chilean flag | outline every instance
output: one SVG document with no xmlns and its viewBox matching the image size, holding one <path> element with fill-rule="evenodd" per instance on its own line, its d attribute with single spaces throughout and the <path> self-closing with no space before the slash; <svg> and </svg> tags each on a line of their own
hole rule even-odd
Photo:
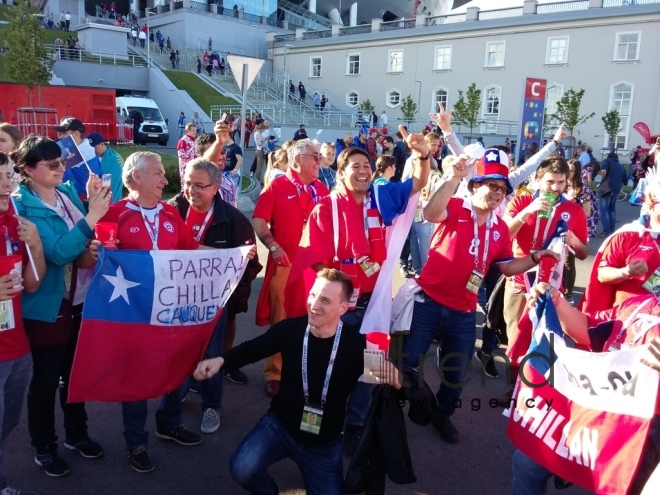
<svg viewBox="0 0 660 495">
<path fill-rule="evenodd" d="M 529 316 L 535 326 L 529 351 L 523 359 L 512 403 L 505 413 L 508 417 L 507 434 L 518 449 L 539 464 L 564 479 L 599 494 L 626 494 L 640 460 L 643 447 L 654 412 L 658 385 L 657 373 L 639 362 L 647 351 L 645 346 L 614 352 L 593 353 L 566 347 L 555 307 L 545 294 Z"/>
<path fill-rule="evenodd" d="M 142 400 L 157 397 L 176 389 L 194 370 L 204 352 L 223 307 L 240 280 L 247 265 L 249 246 L 229 249 L 185 251 L 162 251 L 102 250 L 86 297 L 81 328 L 70 381 L 69 402 L 98 401 L 116 402 Z"/>
</svg>

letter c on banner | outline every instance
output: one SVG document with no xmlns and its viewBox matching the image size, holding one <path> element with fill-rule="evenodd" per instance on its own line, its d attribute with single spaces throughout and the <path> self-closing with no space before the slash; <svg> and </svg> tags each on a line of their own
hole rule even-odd
<svg viewBox="0 0 660 495">
<path fill-rule="evenodd" d="M 537 81 L 535 82 L 533 82 L 531 86 L 531 91 L 532 95 L 536 96 L 540 96 L 540 94 L 536 88 L 541 85 L 541 83 Z"/>
</svg>

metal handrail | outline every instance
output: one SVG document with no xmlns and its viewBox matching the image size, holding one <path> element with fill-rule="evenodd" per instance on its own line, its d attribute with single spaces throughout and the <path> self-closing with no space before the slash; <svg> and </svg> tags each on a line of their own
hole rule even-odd
<svg viewBox="0 0 660 495">
<path fill-rule="evenodd" d="M 577 0 L 579 1 L 567 2 L 561 2 L 549 3 L 537 5 L 536 10 L 536 14 L 542 14 L 562 12 L 578 11 L 583 10 L 587 10 L 589 6 L 589 0 Z"/>
<path fill-rule="evenodd" d="M 65 45 L 58 46 L 54 44 L 45 45 L 48 52 L 57 60 L 66 60 L 82 62 L 117 65 L 139 67 L 147 67 L 146 59 L 141 56 L 137 57 L 135 53 L 107 52 L 103 51 L 91 53 L 87 51 L 84 47 L 76 48 L 70 48 Z"/>
<path fill-rule="evenodd" d="M 492 10 L 480 11 L 479 13 L 478 20 L 486 20 L 507 18 L 514 17 L 518 17 L 523 15 L 523 7 L 517 7 L 515 8 L 500 9 Z"/>
<path fill-rule="evenodd" d="M 416 27 L 416 19 L 400 19 L 398 20 L 382 22 L 380 25 L 380 31 L 386 31 L 404 29 L 410 29 Z"/>
</svg>

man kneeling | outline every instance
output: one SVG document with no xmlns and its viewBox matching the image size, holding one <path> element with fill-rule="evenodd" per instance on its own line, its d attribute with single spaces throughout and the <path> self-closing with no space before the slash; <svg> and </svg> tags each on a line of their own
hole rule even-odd
<svg viewBox="0 0 660 495">
<path fill-rule="evenodd" d="M 267 472 L 269 465 L 286 458 L 294 460 L 300 471 L 308 494 L 338 495 L 342 493 L 343 477 L 341 433 L 345 417 L 347 399 L 363 371 L 363 353 L 366 338 L 354 328 L 341 322 L 340 317 L 348 310 L 348 302 L 353 291 L 352 283 L 347 275 L 335 269 L 323 269 L 318 274 L 307 300 L 307 317 L 284 320 L 274 325 L 264 334 L 227 351 L 224 356 L 199 362 L 194 378 L 201 380 L 210 378 L 224 366 L 235 369 L 279 352 L 283 355 L 280 391 L 272 400 L 268 411 L 242 441 L 231 458 L 230 467 L 232 478 L 249 492 L 260 494 L 278 494 L 277 485 Z M 380 381 L 401 388 L 397 370 L 391 362 L 385 362 L 382 368 L 370 371 Z"/>
</svg>

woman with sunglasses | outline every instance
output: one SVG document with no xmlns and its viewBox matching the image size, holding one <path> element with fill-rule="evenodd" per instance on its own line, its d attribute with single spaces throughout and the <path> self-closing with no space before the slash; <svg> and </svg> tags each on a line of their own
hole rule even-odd
<svg viewBox="0 0 660 495">
<path fill-rule="evenodd" d="M 5 244 L 0 243 L 0 259 L 4 266 L 13 265 L 15 261 L 8 258 L 13 255 L 21 256 L 20 270 L 15 269 L 7 274 L 8 269 L 3 270 L 4 275 L 0 276 L 0 364 L 0 409 L 3 413 L 0 417 L 0 428 L 3 442 L 19 422 L 21 412 L 32 369 L 32 361 L 29 343 L 23 325 L 20 293 L 24 290 L 32 293 L 39 287 L 39 283 L 45 273 L 45 265 L 42 244 L 35 224 L 23 218 L 17 217 L 11 203 L 10 195 L 16 184 L 12 177 L 14 172 L 7 156 L 0 151 L 0 229 L 4 235 Z M 26 493 L 9 487 L 4 469 L 4 449 L 0 448 L 0 494 L 13 494 Z M 26 246 L 29 247 L 36 271 L 28 266 Z"/>
<path fill-rule="evenodd" d="M 660 194 L 660 179 L 657 167 L 649 170 L 647 177 L 649 181 L 644 194 L 644 206 L 647 212 L 640 219 L 623 226 L 603 242 L 595 258 L 589 281 L 579 308 L 585 312 L 592 312 L 611 308 L 620 304 L 630 297 L 649 293 L 643 286 L 646 281 L 652 279 L 660 266 Z"/>
<path fill-rule="evenodd" d="M 31 318 L 23 320 L 32 347 L 33 373 L 28 396 L 28 428 L 36 453 L 35 462 L 42 467 L 49 476 L 61 476 L 70 473 L 69 465 L 59 457 L 54 412 L 56 391 L 60 388 L 60 401 L 64 417 L 65 447 L 77 451 L 85 458 L 99 458 L 103 453 L 101 446 L 89 438 L 87 431 L 87 417 L 84 403 L 67 403 L 68 384 L 81 321 L 82 308 L 96 260 L 86 246 L 92 238 L 94 226 L 107 211 L 111 197 L 109 189 L 101 186 L 100 179 L 91 173 L 87 186 L 89 202 L 88 212 L 83 206 L 74 188 L 62 182 L 64 166 L 59 145 L 50 139 L 32 135 L 25 139 L 12 156 L 21 178 L 16 203 L 19 214 L 36 224 L 42 241 L 46 268 L 38 289 L 31 293 L 25 292 L 22 299 L 24 311 Z"/>
</svg>

